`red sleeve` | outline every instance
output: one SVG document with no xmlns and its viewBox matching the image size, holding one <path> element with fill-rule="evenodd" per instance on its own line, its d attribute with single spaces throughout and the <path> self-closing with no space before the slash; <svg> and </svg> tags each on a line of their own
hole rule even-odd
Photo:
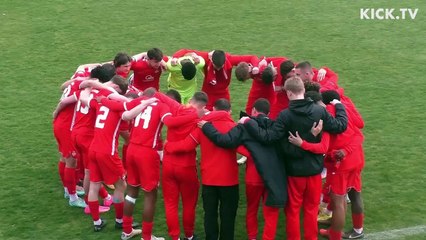
<svg viewBox="0 0 426 240">
<path fill-rule="evenodd" d="M 95 109 L 98 107 L 98 103 L 95 99 L 91 99 L 89 102 L 89 107 Z"/>
<path fill-rule="evenodd" d="M 287 58 L 283 57 L 267 57 L 265 58 L 267 62 L 267 63 L 274 62 L 279 62 L 277 61 L 282 62 L 288 60 Z"/>
<path fill-rule="evenodd" d="M 161 121 L 164 122 L 164 120 L 167 116 L 171 116 L 170 110 L 168 106 L 166 104 L 162 103 L 161 103 L 160 107 L 160 111 Z"/>
<path fill-rule="evenodd" d="M 257 56 L 253 55 L 229 55 L 228 58 L 230 62 L 233 66 L 237 66 L 239 63 L 244 62 L 252 64 L 254 66 L 258 66 L 259 60 Z"/>
<path fill-rule="evenodd" d="M 164 55 L 163 57 L 163 61 L 168 62 L 169 58 L 168 56 Z"/>
<path fill-rule="evenodd" d="M 142 63 L 139 61 L 132 61 L 131 64 L 131 70 L 136 71 L 141 71 L 142 69 Z"/>
<path fill-rule="evenodd" d="M 176 101 L 175 100 L 160 92 L 155 92 L 154 97 L 158 99 L 169 107 L 172 113 L 175 115 L 177 111 L 181 105 L 181 104 Z"/>
<path fill-rule="evenodd" d="M 107 107 L 113 111 L 124 111 L 125 109 L 125 103 L 120 101 L 113 100 L 106 98 L 102 98 L 101 101 L 102 105 L 106 106 Z"/>
<path fill-rule="evenodd" d="M 237 151 L 238 153 L 247 157 L 251 157 L 250 153 L 246 148 L 245 146 L 241 145 L 237 147 Z"/>
<path fill-rule="evenodd" d="M 329 133 L 325 132 L 324 131 L 320 143 L 312 143 L 305 141 L 302 142 L 301 148 L 307 151 L 309 151 L 316 154 L 323 154 L 327 153 L 328 147 L 329 147 L 330 137 Z"/>
<path fill-rule="evenodd" d="M 128 111 L 139 105 L 141 102 L 143 100 L 148 99 L 144 96 L 143 96 L 136 98 L 129 102 L 126 102 L 122 105 L 124 106 L 124 110 Z"/>
<path fill-rule="evenodd" d="M 330 69 L 328 67 L 324 67 L 322 68 L 326 70 L 326 74 L 325 77 L 323 81 L 326 80 L 324 81 L 329 81 L 333 83 L 337 86 L 338 80 L 338 75 Z"/>
<path fill-rule="evenodd" d="M 178 51 L 173 54 L 173 57 L 176 58 L 182 57 L 189 53 L 193 52 L 197 54 L 197 55 L 203 57 L 207 62 L 208 56 L 208 52 L 194 50 L 186 49 L 182 49 Z"/>
<path fill-rule="evenodd" d="M 181 152 L 188 152 L 193 150 L 199 145 L 201 130 L 200 128 L 195 128 L 192 133 L 185 138 L 184 140 L 173 142 L 167 142 L 164 148 L 165 151 L 170 153 Z"/>
<path fill-rule="evenodd" d="M 352 153 L 360 147 L 360 145 L 362 145 L 364 138 L 360 131 L 359 133 L 354 136 L 353 137 L 350 142 L 350 143 L 345 146 L 342 150 L 345 152 L 345 156 L 352 154 Z"/>
<path fill-rule="evenodd" d="M 348 113 L 349 118 L 350 118 L 356 127 L 360 129 L 364 128 L 365 124 L 363 119 L 361 115 L 358 111 L 353 103 L 348 97 L 344 97 L 344 102 L 345 108 Z"/>
<path fill-rule="evenodd" d="M 193 114 L 191 114 L 179 116 L 166 115 L 168 116 L 164 117 L 163 122 L 167 127 L 177 127 L 187 123 L 195 120 L 198 119 L 198 115 L 195 113 Z"/>
</svg>

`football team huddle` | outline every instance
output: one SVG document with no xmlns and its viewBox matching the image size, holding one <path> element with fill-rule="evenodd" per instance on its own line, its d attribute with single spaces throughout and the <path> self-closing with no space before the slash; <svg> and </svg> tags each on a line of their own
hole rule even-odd
<svg viewBox="0 0 426 240">
<path fill-rule="evenodd" d="M 64 195 L 70 206 L 84 208 L 84 212 L 92 216 L 94 231 L 101 231 L 107 223 L 99 214 L 109 211 L 113 204 L 115 212 L 115 228 L 121 229 L 121 240 L 139 236 L 146 240 L 165 239 L 152 235 L 158 190 L 161 183 L 168 234 L 172 240 L 183 239 L 197 239 L 194 229 L 200 185 L 197 169 L 200 168 L 204 231 L 206 239 L 234 239 L 235 220 L 239 203 L 239 165 L 245 164 L 246 227 L 248 240 L 258 239 L 258 209 L 262 207 L 264 226 L 260 239 L 275 239 L 280 210 L 285 212 L 287 239 L 301 240 L 300 212 L 303 208 L 303 239 L 318 239 L 319 235 L 331 239 L 354 239 L 363 237 L 363 205 L 361 195 L 361 172 L 364 166 L 363 139 L 364 121 L 351 100 L 338 85 L 338 75 L 327 67 L 315 68 L 307 61 L 297 63 L 285 57 L 260 57 L 253 55 L 232 55 L 221 50 L 203 51 L 182 49 L 170 56 L 165 56 L 159 48 L 153 48 L 132 57 L 125 53 L 118 53 L 112 62 L 81 65 L 70 79 L 62 84 L 63 94 L 53 114 L 53 130 L 61 156 L 58 165 L 59 174 L 64 188 Z M 231 116 L 230 84 L 233 68 L 236 79 L 240 81 L 253 80 L 245 110 L 240 112 L 240 119 L 235 123 Z M 133 213 L 140 189 L 143 194 L 142 225 L 133 221 Z M 350 201 L 353 225 L 350 231 L 344 232 L 346 208 Z M 168 74 L 167 92 L 161 94 L 159 90 L 161 74 Z M 179 205 L 180 200 L 182 209 L 183 238 L 180 231 Z M 121 156 L 118 148 L 120 135 L 123 142 Z M 197 168 L 197 145 L 200 151 L 199 168 Z M 197 78 L 202 78 L 201 92 L 197 86 Z M 167 126 L 167 135 L 163 138 L 162 127 Z M 319 230 L 318 223 L 330 226 Z M 113 189 L 111 196 L 105 187 Z M 237 153 L 243 156 L 237 160 Z"/>
</svg>

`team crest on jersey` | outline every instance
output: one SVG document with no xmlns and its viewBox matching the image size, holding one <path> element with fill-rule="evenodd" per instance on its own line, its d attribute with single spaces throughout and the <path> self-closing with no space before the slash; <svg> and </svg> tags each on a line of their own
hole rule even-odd
<svg viewBox="0 0 426 240">
<path fill-rule="evenodd" d="M 148 81 L 153 81 L 154 79 L 155 78 L 151 75 L 147 75 L 145 78 L 145 79 L 148 83 Z"/>
<path fill-rule="evenodd" d="M 211 85 L 216 85 L 217 83 L 218 82 L 214 79 L 209 82 Z"/>
</svg>

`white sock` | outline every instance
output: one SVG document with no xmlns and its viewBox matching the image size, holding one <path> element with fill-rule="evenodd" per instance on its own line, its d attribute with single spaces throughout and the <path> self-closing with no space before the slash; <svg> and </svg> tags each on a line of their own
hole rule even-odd
<svg viewBox="0 0 426 240">
<path fill-rule="evenodd" d="M 117 217 L 115 221 L 118 223 L 123 223 L 123 219 L 117 219 Z"/>
<path fill-rule="evenodd" d="M 67 187 L 64 187 L 64 192 L 69 195 L 69 193 Z"/>
<path fill-rule="evenodd" d="M 111 200 L 112 197 L 109 193 L 108 196 L 104 199 L 108 200 Z"/>
<path fill-rule="evenodd" d="M 102 221 L 101 219 L 96 220 L 98 221 L 93 221 L 94 225 L 101 225 Z"/>
<path fill-rule="evenodd" d="M 363 232 L 363 228 L 359 228 L 359 229 L 354 228 L 354 231 L 358 233 L 359 234 L 361 234 Z"/>
<path fill-rule="evenodd" d="M 75 201 L 79 198 L 78 197 L 76 193 L 75 194 L 71 194 L 69 195 L 70 199 L 70 201 Z"/>
<path fill-rule="evenodd" d="M 193 236 L 189 237 L 187 237 L 188 240 L 192 240 L 193 238 Z"/>
</svg>

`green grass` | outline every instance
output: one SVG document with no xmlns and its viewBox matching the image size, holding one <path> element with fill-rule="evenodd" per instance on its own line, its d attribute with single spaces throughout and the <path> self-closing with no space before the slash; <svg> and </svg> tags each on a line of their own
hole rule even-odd
<svg viewBox="0 0 426 240">
<path fill-rule="evenodd" d="M 0 178 L 2 185 L 0 193 L 0 239 L 118 239 L 119 233 L 110 226 L 102 233 L 92 233 L 90 219 L 79 210 L 70 208 L 62 197 L 62 191 L 56 169 L 58 156 L 51 126 L 51 113 L 60 95 L 59 85 L 70 76 L 79 64 L 109 60 L 120 50 L 133 54 L 155 46 L 170 54 L 181 48 L 191 48 L 203 50 L 220 49 L 239 54 L 249 53 L 261 55 L 287 56 L 297 61 L 308 59 L 316 66 L 326 65 L 339 74 L 339 83 L 356 104 L 366 121 L 365 136 L 366 167 L 364 172 L 365 232 L 375 232 L 417 225 L 426 224 L 424 184 L 426 177 L 424 165 L 426 146 L 423 69 L 426 58 L 426 27 L 425 20 L 426 2 L 421 0 L 337 1 L 205 1 L 164 0 L 160 1 L 68 1 L 60 0 L 30 1 L 16 0 L 12 1 L 0 0 L 0 47 L 1 51 L 0 130 L 2 137 L 0 151 Z M 419 8 L 417 18 L 412 21 L 367 21 L 358 19 L 360 7 Z M 233 81 L 231 88 L 232 105 L 235 113 L 244 108 L 250 84 Z M 241 170 L 241 199 L 237 220 L 236 239 L 245 239 L 243 167 Z M 163 204 L 160 196 L 155 221 L 155 234 L 166 236 L 166 229 Z M 201 200 L 197 212 L 196 232 L 203 236 Z M 284 239 L 284 219 L 279 224 L 277 239 Z M 140 200 L 134 218 L 141 220 Z M 406 239 L 424 239 L 426 235 L 417 235 Z M 105 217 L 112 221 L 113 215 L 109 212 Z"/>
</svg>

